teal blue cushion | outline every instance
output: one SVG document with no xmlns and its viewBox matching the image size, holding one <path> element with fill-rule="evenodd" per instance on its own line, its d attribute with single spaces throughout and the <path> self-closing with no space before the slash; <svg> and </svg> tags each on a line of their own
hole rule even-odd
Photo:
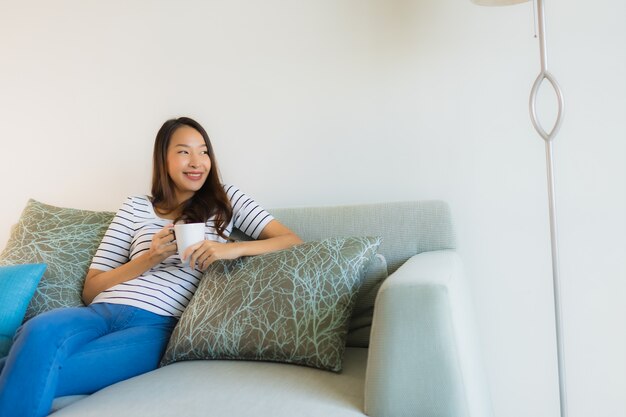
<svg viewBox="0 0 626 417">
<path fill-rule="evenodd" d="M 0 357 L 4 356 L 8 353 L 15 332 L 22 322 L 26 312 L 27 307 L 36 289 L 38 284 L 46 269 L 46 264 L 24 264 L 26 265 L 0 266 Z"/>
</svg>

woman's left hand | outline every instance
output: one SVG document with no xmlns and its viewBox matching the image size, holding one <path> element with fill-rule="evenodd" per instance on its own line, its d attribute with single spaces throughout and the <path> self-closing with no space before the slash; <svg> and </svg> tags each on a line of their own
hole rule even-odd
<svg viewBox="0 0 626 417">
<path fill-rule="evenodd" d="M 189 257 L 189 264 L 192 268 L 196 267 L 200 270 L 203 271 L 207 269 L 209 265 L 218 260 L 225 259 L 236 259 L 242 255 L 237 243 L 223 243 L 207 240 L 205 240 L 187 248 L 183 254 L 183 261 Z"/>
<path fill-rule="evenodd" d="M 246 241 L 240 241 L 229 243 L 223 243 L 206 240 L 191 246 L 185 250 L 182 257 L 183 261 L 189 258 L 189 265 L 202 271 L 206 270 L 210 264 L 221 259 L 235 259 L 244 256 L 254 256 L 288 248 L 303 241 L 289 229 L 276 220 L 271 220 L 265 227 L 258 236 L 258 240 Z"/>
</svg>

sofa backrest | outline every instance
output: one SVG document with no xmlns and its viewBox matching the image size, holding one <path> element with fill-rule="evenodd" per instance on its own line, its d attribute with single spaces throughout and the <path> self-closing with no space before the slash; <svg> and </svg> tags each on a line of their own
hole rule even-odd
<svg viewBox="0 0 626 417">
<path fill-rule="evenodd" d="M 389 273 L 393 272 L 409 258 L 414 255 L 426 251 L 457 248 L 449 207 L 444 201 L 418 201 L 339 206 L 271 209 L 269 210 L 275 218 L 298 234 L 305 241 L 319 240 L 330 237 L 349 236 L 381 236 L 384 240 L 378 252 L 386 257 Z"/>
</svg>

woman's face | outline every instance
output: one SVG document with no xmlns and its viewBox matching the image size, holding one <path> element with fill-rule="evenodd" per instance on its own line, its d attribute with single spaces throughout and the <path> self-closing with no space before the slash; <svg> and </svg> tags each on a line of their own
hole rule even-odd
<svg viewBox="0 0 626 417">
<path fill-rule="evenodd" d="M 173 133 L 168 146 L 167 153 L 167 162 L 168 174 L 174 183 L 176 196 L 178 203 L 185 201 L 193 196 L 193 194 L 201 188 L 206 180 L 211 168 L 211 162 L 204 139 L 198 131 L 188 126 L 182 126 Z"/>
</svg>

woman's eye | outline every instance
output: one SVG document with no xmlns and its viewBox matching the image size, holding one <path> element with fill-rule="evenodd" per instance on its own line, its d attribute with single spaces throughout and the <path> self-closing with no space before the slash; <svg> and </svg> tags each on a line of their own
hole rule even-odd
<svg viewBox="0 0 626 417">
<path fill-rule="evenodd" d="M 179 154 L 188 154 L 188 152 L 184 150 L 182 150 L 177 153 Z"/>
</svg>

